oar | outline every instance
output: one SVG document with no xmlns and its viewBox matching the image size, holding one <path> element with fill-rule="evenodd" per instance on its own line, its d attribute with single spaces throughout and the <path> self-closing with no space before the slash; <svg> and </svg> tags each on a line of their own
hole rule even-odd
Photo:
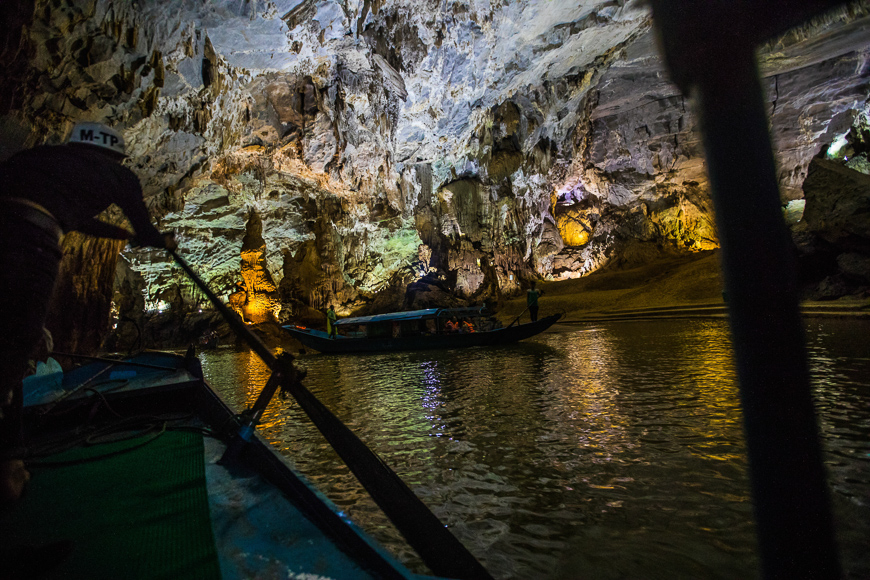
<svg viewBox="0 0 870 580">
<path fill-rule="evenodd" d="M 225 305 L 174 250 L 168 250 L 178 264 L 204 293 L 233 329 L 261 358 L 274 373 L 259 399 L 271 398 L 271 393 L 265 392 L 268 387 L 273 393 L 278 381 L 285 392 L 289 392 L 383 511 L 435 575 L 459 579 L 492 580 L 491 575 L 385 462 L 370 449 L 299 381 L 297 375 L 287 367 L 292 358 L 288 353 L 280 360 L 245 325 L 239 316 Z"/>
<path fill-rule="evenodd" d="M 529 303 L 526 308 L 509 324 L 507 328 L 509 328 L 521 318 L 523 314 L 524 314 L 528 311 L 531 306 L 537 304 L 538 298 L 539 297 L 536 297 L 534 303 L 533 301 L 530 305 Z"/>
<path fill-rule="evenodd" d="M 242 413 L 243 422 L 238 432 L 230 442 L 218 463 L 222 465 L 233 465 L 238 459 L 248 442 L 249 443 L 258 424 L 265 410 L 278 388 L 281 387 L 282 392 L 289 392 L 289 383 L 296 383 L 304 377 L 305 372 L 299 373 L 292 364 L 292 357 L 287 358 L 284 362 L 285 355 L 281 355 L 278 359 L 272 373 L 253 406 Z"/>
</svg>

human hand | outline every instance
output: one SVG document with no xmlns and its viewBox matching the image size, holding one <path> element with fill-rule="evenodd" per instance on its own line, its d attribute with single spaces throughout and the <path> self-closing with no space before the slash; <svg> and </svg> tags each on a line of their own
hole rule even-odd
<svg viewBox="0 0 870 580">
<path fill-rule="evenodd" d="M 164 247 L 168 250 L 173 251 L 177 249 L 178 245 L 175 239 L 175 233 L 170 231 L 170 232 L 163 232 Z"/>
<path fill-rule="evenodd" d="M 19 499 L 31 476 L 25 467 L 23 461 L 15 459 L 0 462 L 0 504 L 10 502 Z"/>
</svg>

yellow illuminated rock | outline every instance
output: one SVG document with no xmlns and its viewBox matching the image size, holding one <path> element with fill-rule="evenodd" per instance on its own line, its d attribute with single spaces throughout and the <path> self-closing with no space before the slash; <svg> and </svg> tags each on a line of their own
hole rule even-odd
<svg viewBox="0 0 870 580">
<path fill-rule="evenodd" d="M 277 288 L 267 267 L 266 260 L 266 247 L 262 235 L 262 222 L 257 213 L 252 211 L 247 224 L 247 233 L 243 241 L 240 266 L 242 281 L 238 286 L 239 290 L 230 297 L 230 306 L 236 310 L 246 322 L 256 323 L 276 321 L 281 308 Z"/>
<path fill-rule="evenodd" d="M 592 229 L 589 224 L 589 220 L 585 216 L 583 210 L 569 210 L 557 217 L 556 222 L 559 232 L 566 246 L 581 246 L 587 244 L 592 235 Z"/>
</svg>

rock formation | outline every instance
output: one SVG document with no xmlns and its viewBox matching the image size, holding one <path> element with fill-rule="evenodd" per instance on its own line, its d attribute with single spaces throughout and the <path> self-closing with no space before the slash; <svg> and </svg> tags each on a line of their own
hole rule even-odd
<svg viewBox="0 0 870 580">
<path fill-rule="evenodd" d="M 262 233 L 263 224 L 256 211 L 252 211 L 246 226 L 246 234 L 242 241 L 240 273 L 242 280 L 238 285 L 238 291 L 230 295 L 228 304 L 242 316 L 243 320 L 254 323 L 277 321 L 281 309 L 276 286 L 268 269 L 266 261 L 266 248 Z"/>
<path fill-rule="evenodd" d="M 530 278 L 577 278 L 605 266 L 640 264 L 659 254 L 716 249 L 718 241 L 693 104 L 672 85 L 654 43 L 649 14 L 642 1 L 516 1 L 512 2 L 320 0 L 212 1 L 19 0 L 5 3 L 0 72 L 0 150 L 3 156 L 28 145 L 59 142 L 77 119 L 102 120 L 125 132 L 132 168 L 140 175 L 150 209 L 162 229 L 175 229 L 184 255 L 225 300 L 234 300 L 247 318 L 315 319 L 332 302 L 342 316 L 354 311 L 489 300 L 520 291 Z M 842 175 L 815 158 L 848 137 L 853 159 L 831 158 L 831 163 L 867 173 L 865 139 L 870 73 L 870 2 L 856 1 L 767 43 L 758 51 L 778 163 L 783 205 L 796 224 L 804 201 L 812 226 L 798 228 L 807 256 L 824 241 L 838 272 L 855 271 L 867 255 L 866 246 L 852 243 L 832 251 L 825 206 L 813 197 L 815 166 Z M 144 293 L 143 313 L 199 313 L 203 298 L 161 252 L 132 248 L 123 250 L 114 303 L 134 304 L 130 294 Z M 79 241 L 81 253 L 109 267 L 113 258 L 96 245 Z M 860 276 L 842 277 L 842 292 L 861 291 Z M 107 288 L 94 289 L 93 303 L 107 302 Z M 841 193 L 853 200 L 861 184 Z"/>
</svg>

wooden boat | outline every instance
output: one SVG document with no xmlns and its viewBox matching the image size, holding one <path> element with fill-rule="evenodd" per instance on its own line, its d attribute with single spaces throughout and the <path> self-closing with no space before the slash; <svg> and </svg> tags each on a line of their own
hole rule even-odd
<svg viewBox="0 0 870 580">
<path fill-rule="evenodd" d="M 333 339 L 326 332 L 297 325 L 286 325 L 281 327 L 304 345 L 320 352 L 332 354 L 342 353 L 419 350 L 489 346 L 512 343 L 540 334 L 559 320 L 563 314 L 552 315 L 533 322 L 503 327 L 478 308 L 462 308 L 458 309 L 431 309 L 340 319 L 335 323 L 337 334 Z M 447 332 L 446 322 L 454 317 L 461 321 L 467 319 L 474 324 L 475 332 Z"/>
<path fill-rule="evenodd" d="M 118 362 L 98 360 L 61 375 L 49 374 L 26 379 L 25 425 L 30 444 L 27 464 L 33 476 L 23 498 L 0 511 L 0 559 L 4 578 L 340 578 L 422 578 L 404 567 L 338 511 L 332 503 L 294 471 L 290 464 L 254 432 L 237 463 L 221 464 L 227 442 L 242 422 L 204 382 L 197 358 L 150 351 Z"/>
<path fill-rule="evenodd" d="M 200 349 L 213 349 L 218 347 L 219 337 L 217 333 L 213 331 L 211 331 L 204 334 L 200 337 L 198 342 Z"/>
</svg>

